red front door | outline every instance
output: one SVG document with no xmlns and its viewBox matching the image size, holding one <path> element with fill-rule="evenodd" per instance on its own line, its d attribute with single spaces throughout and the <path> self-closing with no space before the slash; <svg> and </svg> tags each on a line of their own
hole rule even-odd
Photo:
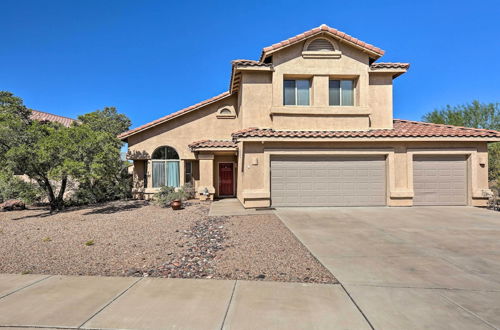
<svg viewBox="0 0 500 330">
<path fill-rule="evenodd" d="M 219 196 L 230 196 L 234 195 L 234 182 L 233 163 L 219 163 Z"/>
</svg>

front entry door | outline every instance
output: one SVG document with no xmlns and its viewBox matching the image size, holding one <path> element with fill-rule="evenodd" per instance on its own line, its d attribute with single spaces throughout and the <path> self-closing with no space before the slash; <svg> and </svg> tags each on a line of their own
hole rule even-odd
<svg viewBox="0 0 500 330">
<path fill-rule="evenodd" d="M 219 163 L 219 196 L 234 196 L 234 172 L 233 174 L 234 164 L 232 163 Z"/>
</svg>

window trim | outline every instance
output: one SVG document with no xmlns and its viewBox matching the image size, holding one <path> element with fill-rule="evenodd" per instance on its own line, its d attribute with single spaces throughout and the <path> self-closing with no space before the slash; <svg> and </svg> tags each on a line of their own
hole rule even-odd
<svg viewBox="0 0 500 330">
<path fill-rule="evenodd" d="M 356 79 L 342 78 L 331 78 L 329 79 L 328 90 L 328 103 L 330 107 L 352 107 L 356 106 L 356 83 L 357 85 Z M 343 100 L 342 93 L 343 89 L 342 88 L 342 81 L 351 81 L 352 83 L 352 104 L 350 105 L 344 105 L 342 101 Z M 330 93 L 330 82 L 333 81 L 339 81 L 339 95 L 340 99 L 338 105 L 335 105 L 331 104 Z"/>
<path fill-rule="evenodd" d="M 311 106 L 311 89 L 312 85 L 311 80 L 310 78 L 284 78 L 283 81 L 283 89 L 282 87 L 283 95 L 283 100 L 282 102 L 284 107 L 298 107 Z M 301 105 L 297 104 L 298 100 L 298 94 L 297 81 L 307 81 L 308 83 L 308 90 L 307 88 L 308 94 L 308 101 L 306 105 Z M 295 97 L 295 104 L 286 104 L 285 93 L 285 81 L 294 81 L 295 83 L 294 91 Z"/>
<path fill-rule="evenodd" d="M 185 183 L 192 183 L 193 173 L 192 169 L 193 167 L 193 162 L 190 160 L 185 160 L 184 163 L 184 177 Z M 188 174 L 190 178 L 188 181 Z M 188 167 L 189 167 L 189 171 L 188 172 Z M 187 166 L 188 165 L 189 163 L 189 166 Z"/>
<path fill-rule="evenodd" d="M 176 149 L 172 147 L 167 145 L 163 145 L 163 146 L 158 147 L 153 151 L 152 155 L 153 155 L 161 148 L 165 148 L 165 157 L 168 157 L 168 153 L 167 149 L 169 148 L 173 150 L 176 154 L 177 158 L 155 159 L 152 156 L 151 161 L 151 182 L 152 188 L 160 188 L 163 186 L 168 186 L 168 162 L 176 162 L 178 163 L 177 167 L 179 180 L 179 185 L 174 188 L 180 187 L 180 162 L 181 160 L 179 154 Z M 154 165 L 152 164 L 157 163 L 161 163 L 159 162 L 164 163 L 165 173 L 165 185 L 155 186 L 154 173 L 154 169 L 153 171 Z"/>
</svg>

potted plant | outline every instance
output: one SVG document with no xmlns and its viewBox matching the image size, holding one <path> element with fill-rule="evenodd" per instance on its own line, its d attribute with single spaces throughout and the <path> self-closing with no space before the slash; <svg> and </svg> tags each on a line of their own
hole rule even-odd
<svg viewBox="0 0 500 330">
<path fill-rule="evenodd" d="M 182 200 L 180 199 L 174 199 L 170 204 L 171 208 L 174 210 L 178 210 L 182 208 Z"/>
</svg>

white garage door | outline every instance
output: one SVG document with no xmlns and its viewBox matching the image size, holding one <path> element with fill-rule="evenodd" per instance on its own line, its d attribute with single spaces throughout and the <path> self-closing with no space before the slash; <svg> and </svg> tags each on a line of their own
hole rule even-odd
<svg viewBox="0 0 500 330">
<path fill-rule="evenodd" d="M 465 156 L 427 157 L 421 156 L 414 158 L 413 166 L 414 186 L 414 205 L 467 205 L 467 169 Z"/>
<path fill-rule="evenodd" d="M 273 206 L 381 206 L 386 205 L 386 183 L 385 156 L 378 157 L 368 157 L 322 158 L 317 157 L 271 158 L 271 198 Z"/>
</svg>

